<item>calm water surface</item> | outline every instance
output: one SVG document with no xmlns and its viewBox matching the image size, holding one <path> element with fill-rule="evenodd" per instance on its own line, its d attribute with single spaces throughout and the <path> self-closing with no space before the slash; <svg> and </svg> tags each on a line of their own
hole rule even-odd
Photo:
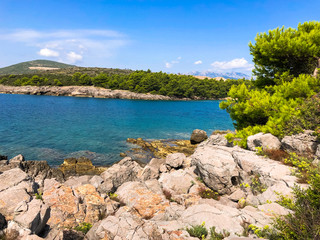
<svg viewBox="0 0 320 240">
<path fill-rule="evenodd" d="M 132 145 L 125 142 L 128 137 L 133 138 L 141 137 L 145 139 L 189 139 L 192 131 L 197 128 L 205 130 L 209 134 L 214 130 L 222 130 L 233 129 L 232 121 L 227 113 L 219 109 L 219 101 L 156 101 L 134 100 L 104 99 L 45 96 L 16 95 L 0 94 L 0 154 L 12 157 L 20 153 L 24 155 L 27 160 L 47 160 L 50 165 L 57 165 L 62 163 L 64 158 L 74 156 L 86 156 L 92 159 L 95 164 L 109 164 L 121 159 L 118 153 L 127 151 Z"/>
</svg>

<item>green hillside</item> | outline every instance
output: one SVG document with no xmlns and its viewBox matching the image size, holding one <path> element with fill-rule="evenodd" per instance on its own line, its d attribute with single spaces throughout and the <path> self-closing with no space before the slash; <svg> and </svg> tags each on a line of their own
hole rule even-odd
<svg viewBox="0 0 320 240">
<path fill-rule="evenodd" d="M 32 60 L 34 61 L 29 61 L 16 64 L 7 67 L 1 68 L 0 69 L 0 75 L 13 74 L 26 74 L 30 73 L 30 74 L 45 70 L 47 68 L 52 69 L 50 68 L 58 69 L 62 69 L 75 67 L 74 65 L 70 65 L 58 62 L 47 60 Z M 40 69 L 35 69 L 38 68 Z"/>
<path fill-rule="evenodd" d="M 77 72 L 81 72 L 83 74 L 87 74 L 90 76 L 95 76 L 100 73 L 113 74 L 129 74 L 134 71 L 127 69 L 108 68 L 88 67 L 80 67 L 73 65 L 66 64 L 58 62 L 46 60 L 32 60 L 34 61 L 29 61 L 16 64 L 6 67 L 0 69 L 0 75 L 6 75 L 37 74 L 55 74 L 72 75 Z"/>
</svg>

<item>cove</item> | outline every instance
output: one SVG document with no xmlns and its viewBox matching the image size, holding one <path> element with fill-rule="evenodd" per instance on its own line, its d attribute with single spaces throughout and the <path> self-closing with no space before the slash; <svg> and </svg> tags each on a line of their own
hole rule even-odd
<svg viewBox="0 0 320 240">
<path fill-rule="evenodd" d="M 197 128 L 205 130 L 209 136 L 213 130 L 234 130 L 233 125 L 228 113 L 219 109 L 219 100 L 195 101 L 161 101 L 139 100 L 108 99 L 44 96 L 5 94 L 0 94 L 0 155 L 6 155 L 10 158 L 19 154 L 23 154 L 27 160 L 46 160 L 52 167 L 61 164 L 64 158 L 84 156 L 88 157 L 97 165 L 104 165 L 113 163 L 121 159 L 118 153 L 128 151 L 133 145 L 126 143 L 126 138 L 163 139 L 188 139 L 193 130 Z"/>
</svg>

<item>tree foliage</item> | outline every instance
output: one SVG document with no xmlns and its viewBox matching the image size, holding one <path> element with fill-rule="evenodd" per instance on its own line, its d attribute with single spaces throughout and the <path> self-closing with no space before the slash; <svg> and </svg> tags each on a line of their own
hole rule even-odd
<svg viewBox="0 0 320 240">
<path fill-rule="evenodd" d="M 282 137 L 289 132 L 288 126 L 292 126 L 294 120 L 301 121 L 303 126 L 310 126 L 310 129 L 315 130 L 316 125 L 311 123 L 314 119 L 308 116 L 311 114 L 313 117 L 316 112 L 310 113 L 314 108 L 309 108 L 309 111 L 306 107 L 300 108 L 306 104 L 313 95 L 320 91 L 320 80 L 309 75 L 301 75 L 290 82 L 284 82 L 280 85 L 271 86 L 261 89 L 251 88 L 244 85 L 232 86 L 229 92 L 230 99 L 220 103 L 220 107 L 227 110 L 234 122 L 237 133 L 228 135 L 230 141 L 239 137 L 238 142 L 240 146 L 246 147 L 246 140 L 248 136 L 261 132 L 269 132 L 278 137 Z"/>
<path fill-rule="evenodd" d="M 255 39 L 255 44 L 251 43 L 249 44 L 251 55 L 253 55 L 253 61 L 255 64 L 255 68 L 253 71 L 257 78 L 256 82 L 257 86 L 262 87 L 268 85 L 272 85 L 276 84 L 276 79 L 280 77 L 281 75 L 286 73 L 295 77 L 299 76 L 301 74 L 312 74 L 316 67 L 320 56 L 320 23 L 315 21 L 311 22 L 308 22 L 298 25 L 297 29 L 289 28 L 284 28 L 284 27 L 271 30 L 267 33 L 258 33 Z"/>
</svg>

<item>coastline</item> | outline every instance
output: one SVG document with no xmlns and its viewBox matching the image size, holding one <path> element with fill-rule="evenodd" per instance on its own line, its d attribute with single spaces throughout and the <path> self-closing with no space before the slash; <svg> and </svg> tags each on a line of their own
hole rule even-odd
<svg viewBox="0 0 320 240">
<path fill-rule="evenodd" d="M 147 93 L 137 93 L 126 90 L 113 90 L 100 87 L 88 86 L 15 86 L 1 85 L 0 83 L 0 93 L 5 94 L 14 94 L 37 95 L 64 96 L 79 97 L 105 98 L 116 99 L 121 99 L 144 100 L 158 100 L 175 101 L 180 100 L 184 101 L 193 100 L 225 100 L 225 98 L 217 99 L 205 99 L 197 97 L 193 98 L 182 98 L 172 97 Z"/>
</svg>

